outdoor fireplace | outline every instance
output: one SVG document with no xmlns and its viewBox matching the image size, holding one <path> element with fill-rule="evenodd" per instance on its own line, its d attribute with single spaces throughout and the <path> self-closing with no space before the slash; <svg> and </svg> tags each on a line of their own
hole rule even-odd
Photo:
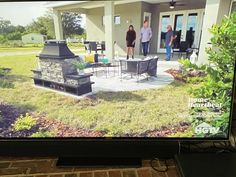
<svg viewBox="0 0 236 177">
<path fill-rule="evenodd" d="M 73 63 L 80 58 L 70 51 L 65 41 L 50 40 L 45 42 L 44 47 L 41 53 L 37 56 L 39 59 L 38 65 L 38 69 L 32 70 L 34 74 L 33 78 L 35 85 L 41 86 L 62 91 L 67 92 L 78 95 L 81 95 L 92 91 L 91 84 L 94 84 L 90 80 L 90 74 L 79 75 L 76 68 Z"/>
</svg>

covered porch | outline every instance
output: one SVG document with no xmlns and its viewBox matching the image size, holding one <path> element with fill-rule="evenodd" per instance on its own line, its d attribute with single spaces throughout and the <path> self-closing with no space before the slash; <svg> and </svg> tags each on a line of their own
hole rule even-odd
<svg viewBox="0 0 236 177">
<path fill-rule="evenodd" d="M 199 49 L 198 63 L 203 63 L 207 62 L 207 57 L 205 51 L 205 47 L 210 47 L 209 43 L 211 36 L 208 30 L 213 24 L 220 22 L 224 15 L 229 13 L 231 0 L 201 0 L 197 1 L 193 0 L 182 0 L 181 2 L 175 1 L 181 4 L 173 9 L 170 9 L 169 4 L 170 0 L 129 0 L 127 1 L 82 1 L 80 2 L 76 1 L 53 3 L 49 6 L 53 9 L 54 15 L 54 20 L 56 39 L 60 40 L 63 39 L 63 33 L 61 17 L 61 13 L 67 11 L 75 11 L 86 15 L 86 26 L 87 40 L 96 41 L 105 41 L 106 51 L 105 49 L 105 54 L 109 60 L 113 60 L 115 53 L 117 54 L 124 55 L 126 46 L 125 41 L 125 36 L 127 29 L 130 24 L 134 24 L 137 35 L 136 47 L 135 51 L 136 55 L 141 55 L 141 47 L 139 38 L 140 30 L 143 20 L 148 19 L 153 32 L 150 48 L 150 53 L 155 54 L 164 53 L 164 48 L 161 44 L 164 26 L 168 24 L 173 24 L 173 28 L 182 32 L 180 36 L 180 41 L 186 40 L 186 35 L 188 31 L 188 15 L 184 14 L 194 14 L 196 10 L 201 13 L 197 14 L 196 19 L 198 19 L 195 25 L 196 26 L 195 43 L 195 47 Z M 169 16 L 169 21 L 165 23 L 163 22 L 164 18 Z M 182 28 L 179 19 L 182 19 L 182 26 L 187 26 Z M 178 18 L 178 16 L 183 14 L 182 18 Z"/>
</svg>

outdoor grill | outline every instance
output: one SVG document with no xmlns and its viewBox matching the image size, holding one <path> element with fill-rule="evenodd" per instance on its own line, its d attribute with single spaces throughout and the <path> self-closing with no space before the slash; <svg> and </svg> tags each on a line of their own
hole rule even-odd
<svg viewBox="0 0 236 177">
<path fill-rule="evenodd" d="M 78 95 L 81 95 L 87 93 L 92 92 L 91 84 L 93 84 L 90 80 L 90 74 L 79 75 L 76 68 L 73 63 L 74 62 L 79 60 L 79 57 L 74 54 L 68 47 L 65 41 L 49 40 L 45 42 L 44 47 L 41 53 L 37 56 L 39 59 L 38 65 L 38 69 L 32 70 L 34 74 L 33 78 L 35 85 L 41 86 L 62 91 Z"/>
</svg>

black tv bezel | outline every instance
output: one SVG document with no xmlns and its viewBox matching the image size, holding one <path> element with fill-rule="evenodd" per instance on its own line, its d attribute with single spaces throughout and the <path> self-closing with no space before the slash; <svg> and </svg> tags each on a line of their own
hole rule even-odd
<svg viewBox="0 0 236 177">
<path fill-rule="evenodd" d="M 77 148 L 80 148 L 80 145 L 84 143 L 85 147 L 91 147 L 91 145 L 96 144 L 101 147 L 92 153 L 95 157 L 100 155 L 95 152 L 103 152 L 103 149 L 99 149 L 106 146 L 104 144 L 108 143 L 106 148 L 112 147 L 116 145 L 122 144 L 123 147 L 135 148 L 135 145 L 140 145 L 143 147 L 147 147 L 153 144 L 157 149 L 157 152 L 159 147 L 171 147 L 179 148 L 180 142 L 189 142 L 193 141 L 200 142 L 207 142 L 211 141 L 214 142 L 225 141 L 229 141 L 232 125 L 234 106 L 234 102 L 236 85 L 235 81 L 236 77 L 236 63 L 235 61 L 233 82 L 232 89 L 231 104 L 229 120 L 229 124 L 228 133 L 226 138 L 222 138 L 218 137 L 214 138 L 200 138 L 182 137 L 178 138 L 166 137 L 63 137 L 41 138 L 18 138 L 14 137 L 12 138 L 8 138 L 0 137 L 0 156 L 10 156 L 8 155 L 21 156 L 57 156 L 67 154 L 72 156 L 76 155 Z M 61 145 L 65 144 L 66 149 L 60 150 L 55 149 L 55 153 L 47 153 L 47 149 L 39 154 L 40 146 L 45 148 L 55 145 Z M 14 0 L 12 1 L 4 0 L 0 2 L 32 2 L 32 0 L 28 0 L 20 1 Z M 113 156 L 117 151 L 111 151 L 114 153 L 108 154 L 108 156 Z M 68 152 L 68 149 L 75 145 L 71 152 Z M 145 152 L 140 156 L 143 157 L 148 157 Z M 125 157 L 129 156 L 128 152 L 124 152 Z M 163 152 L 169 151 L 164 149 L 166 148 L 161 148 Z M 29 148 L 35 148 L 36 149 L 30 150 Z M 85 154 L 86 157 L 89 154 Z M 146 149 L 143 150 L 146 151 Z"/>
</svg>

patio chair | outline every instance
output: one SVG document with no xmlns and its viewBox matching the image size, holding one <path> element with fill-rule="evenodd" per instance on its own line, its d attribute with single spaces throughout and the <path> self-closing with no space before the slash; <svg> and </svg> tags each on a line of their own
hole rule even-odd
<svg viewBox="0 0 236 177">
<path fill-rule="evenodd" d="M 90 51 L 89 41 L 84 41 L 85 50 L 88 51 Z"/>
<path fill-rule="evenodd" d="M 101 46 L 101 50 L 102 54 L 103 54 L 106 48 L 105 45 L 105 41 L 102 41 Z"/>
<path fill-rule="evenodd" d="M 184 52 L 186 55 L 186 59 L 188 56 L 188 47 L 189 45 L 187 41 L 181 41 L 179 47 L 180 48 L 173 48 L 173 53 L 172 57 L 174 57 L 174 53 L 178 53 L 178 57 L 182 57 Z"/>
<path fill-rule="evenodd" d="M 148 68 L 148 72 L 147 72 L 149 76 L 157 77 L 157 63 L 159 58 L 157 56 L 155 57 L 154 58 L 150 60 Z"/>
<path fill-rule="evenodd" d="M 148 72 L 148 68 L 150 60 L 134 60 L 136 61 L 130 60 L 120 60 L 120 68 L 121 76 L 121 80 L 123 79 L 122 74 L 131 74 L 131 79 L 133 75 L 137 75 L 137 82 L 139 82 L 139 79 L 140 75 L 141 75 Z M 147 75 L 147 79 L 148 81 L 148 77 Z"/>
<path fill-rule="evenodd" d="M 97 53 L 97 42 L 89 42 L 89 46 L 90 54 L 92 51 L 96 51 L 94 52 Z"/>
</svg>

